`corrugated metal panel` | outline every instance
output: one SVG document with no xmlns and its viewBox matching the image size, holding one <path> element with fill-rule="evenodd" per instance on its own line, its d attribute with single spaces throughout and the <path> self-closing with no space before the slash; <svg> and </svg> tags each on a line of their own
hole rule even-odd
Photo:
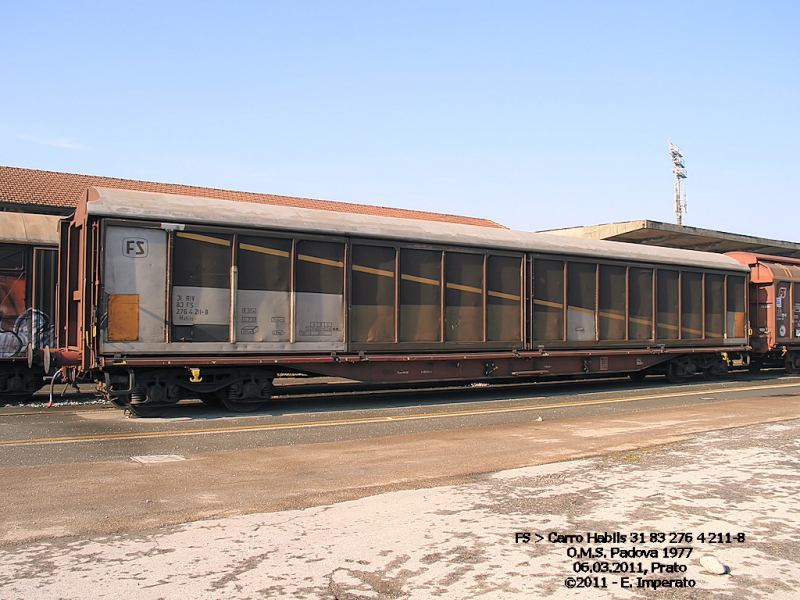
<svg viewBox="0 0 800 600">
<path fill-rule="evenodd" d="M 58 224 L 61 217 L 55 216 L 23 213 L 4 212 L 0 214 L 0 242 L 22 243 L 46 245 L 58 245 Z"/>
<path fill-rule="evenodd" d="M 687 250 L 653 247 L 517 231 L 366 215 L 347 214 L 282 206 L 268 206 L 194 197 L 100 188 L 91 188 L 89 197 L 93 200 L 87 203 L 87 212 L 92 215 L 125 218 L 134 218 L 174 223 L 266 228 L 278 230 L 320 233 L 357 237 L 397 240 L 407 240 L 456 246 L 470 246 L 583 256 L 746 272 L 749 268 L 728 256 Z"/>
<path fill-rule="evenodd" d="M 761 264 L 767 267 L 773 275 L 774 280 L 796 282 L 800 282 L 800 266 L 785 264 L 768 262 L 764 261 Z"/>
</svg>

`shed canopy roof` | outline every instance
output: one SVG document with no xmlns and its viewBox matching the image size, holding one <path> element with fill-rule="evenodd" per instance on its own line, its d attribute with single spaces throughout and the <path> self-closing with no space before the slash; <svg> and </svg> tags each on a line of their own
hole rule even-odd
<svg viewBox="0 0 800 600">
<path fill-rule="evenodd" d="M 497 228 L 506 228 L 493 220 L 448 214 L 333 201 L 248 192 L 225 190 L 204 187 L 58 172 L 4 166 L 0 166 L 0 210 L 37 213 L 69 215 L 84 197 L 89 186 L 222 199 L 262 204 L 288 206 L 357 214 L 364 214 Z"/>
<path fill-rule="evenodd" d="M 800 258 L 800 244 L 792 242 L 724 232 L 647 220 L 632 221 L 549 230 L 542 232 L 554 234 L 592 239 L 617 241 L 657 246 L 688 249 L 719 253 L 734 252 L 744 252 L 796 258 Z"/>
</svg>

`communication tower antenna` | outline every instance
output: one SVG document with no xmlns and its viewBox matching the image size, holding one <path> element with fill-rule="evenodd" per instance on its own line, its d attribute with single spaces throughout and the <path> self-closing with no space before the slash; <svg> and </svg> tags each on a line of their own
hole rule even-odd
<svg viewBox="0 0 800 600">
<path fill-rule="evenodd" d="M 676 224 L 682 225 L 682 214 L 688 211 L 685 192 L 682 197 L 682 180 L 687 179 L 687 174 L 683 155 L 679 147 L 671 142 L 669 142 L 669 149 L 673 166 L 673 172 L 676 177 L 675 186 L 675 202 Z"/>
</svg>

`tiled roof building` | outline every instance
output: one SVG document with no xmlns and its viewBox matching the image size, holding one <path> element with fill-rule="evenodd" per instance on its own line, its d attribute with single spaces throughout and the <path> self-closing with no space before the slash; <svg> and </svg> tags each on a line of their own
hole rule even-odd
<svg viewBox="0 0 800 600">
<path fill-rule="evenodd" d="M 173 184 L 29 169 L 16 167 L 0 166 L 0 211 L 8 211 L 59 214 L 69 214 L 81 200 L 87 188 L 93 186 L 141 191 L 195 196 L 265 204 L 270 204 L 344 212 L 500 228 L 504 227 L 492 220 L 439 213 L 384 207 L 352 203 L 210 188 L 178 184 Z"/>
</svg>

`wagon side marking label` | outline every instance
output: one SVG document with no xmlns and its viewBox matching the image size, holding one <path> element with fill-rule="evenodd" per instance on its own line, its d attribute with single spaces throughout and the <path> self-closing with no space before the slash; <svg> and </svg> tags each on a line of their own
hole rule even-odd
<svg viewBox="0 0 800 600">
<path fill-rule="evenodd" d="M 123 256 L 134 258 L 143 258 L 148 256 L 148 240 L 143 238 L 128 237 L 123 239 L 122 246 L 122 252 Z"/>
</svg>

